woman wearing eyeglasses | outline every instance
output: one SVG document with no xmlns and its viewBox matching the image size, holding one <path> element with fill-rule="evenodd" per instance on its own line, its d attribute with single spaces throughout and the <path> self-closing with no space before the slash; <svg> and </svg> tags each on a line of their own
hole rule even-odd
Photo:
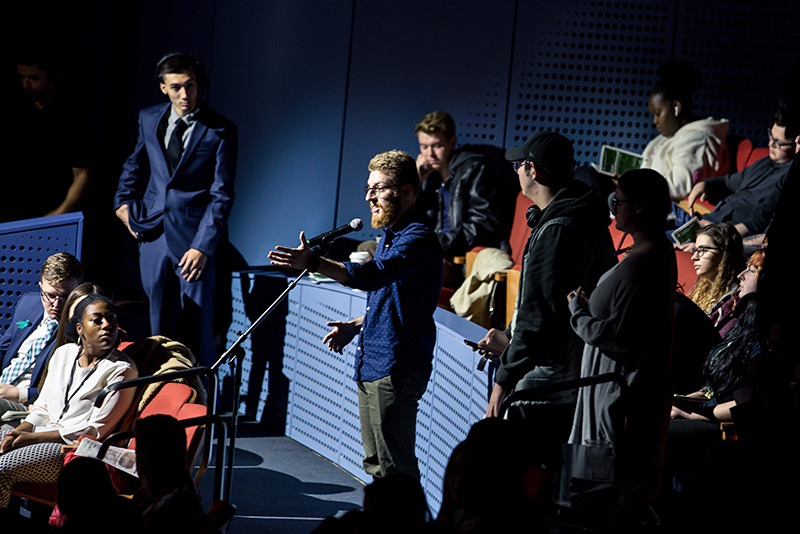
<svg viewBox="0 0 800 534">
<path fill-rule="evenodd" d="M 762 351 L 757 324 L 757 291 L 760 268 L 765 252 L 759 249 L 751 258 L 746 269 L 739 274 L 740 297 L 735 308 L 736 320 L 720 341 L 711 348 L 702 367 L 701 388 L 691 393 L 674 396 L 664 454 L 664 471 L 686 482 L 695 481 L 696 485 L 685 485 L 684 489 L 688 494 L 714 497 L 714 486 L 707 485 L 714 480 L 700 474 L 719 473 L 709 468 L 718 461 L 725 463 L 727 468 L 734 468 L 737 481 L 750 481 L 747 470 L 723 453 L 731 448 L 718 448 L 723 444 L 736 443 L 720 441 L 720 421 L 733 421 L 732 410 L 740 400 L 749 398 L 747 383 L 754 383 Z M 694 503 L 706 510 L 715 509 L 706 499 L 696 502 L 690 498 L 686 504 Z M 699 511 L 694 514 L 687 511 L 694 527 L 696 518 L 703 515 Z M 744 419 L 754 422 L 752 415 L 759 413 L 758 408 Z M 763 469 L 756 461 L 754 469 Z M 732 491 L 740 491 L 730 486 L 725 486 Z M 742 460 L 754 460 L 749 455 Z M 751 496 L 747 496 L 748 503 L 752 503 Z M 769 415 L 765 412 L 757 418 Z M 760 488 L 756 484 L 750 488 Z"/>
<path fill-rule="evenodd" d="M 694 247 L 691 251 L 695 269 L 698 278 L 689 295 L 692 301 L 707 314 L 711 314 L 729 298 L 737 287 L 737 275 L 742 271 L 744 263 L 742 238 L 733 225 L 726 223 L 717 223 L 702 228 L 697 234 Z"/>
<path fill-rule="evenodd" d="M 752 255 L 745 269 L 737 276 L 739 283 L 734 310 L 728 319 L 726 331 L 720 342 L 712 348 L 703 366 L 703 388 L 686 396 L 677 397 L 670 416 L 674 419 L 691 419 L 714 422 L 732 420 L 730 409 L 736 404 L 733 398 L 733 392 L 743 386 L 749 369 L 757 356 L 762 352 L 756 324 L 756 306 L 755 297 L 759 275 L 765 254 L 764 250 L 758 250 Z"/>
<path fill-rule="evenodd" d="M 584 446 L 590 440 L 609 442 L 615 454 L 616 482 L 640 488 L 623 495 L 624 503 L 643 504 L 652 502 L 659 486 L 661 452 L 668 423 L 671 403 L 670 365 L 677 267 L 674 250 L 666 238 L 664 228 L 671 205 L 667 183 L 659 173 L 650 169 L 628 171 L 620 177 L 616 191 L 610 200 L 618 229 L 633 235 L 634 245 L 621 261 L 602 276 L 588 301 L 580 288 L 568 294 L 572 328 L 585 343 L 580 376 L 586 377 L 609 373 L 620 375 L 628 385 L 624 390 L 614 381 L 579 389 L 570 443 Z"/>
</svg>

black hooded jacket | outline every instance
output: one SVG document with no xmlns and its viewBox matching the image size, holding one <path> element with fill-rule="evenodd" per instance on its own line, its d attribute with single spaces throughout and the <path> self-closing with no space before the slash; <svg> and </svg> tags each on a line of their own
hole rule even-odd
<svg viewBox="0 0 800 534">
<path fill-rule="evenodd" d="M 534 207 L 528 219 L 532 230 L 524 255 L 514 327 L 507 330 L 511 341 L 501 358 L 501 363 L 494 380 L 503 386 L 512 387 L 524 378 L 532 386 L 541 380 L 565 380 L 579 378 L 580 364 L 584 343 L 571 328 L 567 294 L 580 286 L 590 295 L 601 275 L 616 263 L 613 245 L 608 228 L 609 221 L 608 208 L 595 191 L 584 183 L 573 180 L 567 187 L 559 191 L 547 207 L 541 211 Z M 575 402 L 575 391 L 570 391 L 552 396 L 552 402 Z"/>
</svg>

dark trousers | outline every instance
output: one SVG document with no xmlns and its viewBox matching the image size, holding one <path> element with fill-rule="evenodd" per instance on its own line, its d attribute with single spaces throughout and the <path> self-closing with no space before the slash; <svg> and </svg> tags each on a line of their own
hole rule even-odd
<svg viewBox="0 0 800 534">
<path fill-rule="evenodd" d="M 507 411 L 507 419 L 521 422 L 529 453 L 531 464 L 536 466 L 543 465 L 547 469 L 557 474 L 559 473 L 563 462 L 562 444 L 568 441 L 572 428 L 575 409 L 575 403 L 567 404 L 520 404 L 510 406 Z"/>
<path fill-rule="evenodd" d="M 216 355 L 213 331 L 215 280 L 215 264 L 213 256 L 208 258 L 199 281 L 189 283 L 184 280 L 180 273 L 181 269 L 178 265 L 180 258 L 173 255 L 167 247 L 164 233 L 153 241 L 141 243 L 139 251 L 140 269 L 143 287 L 149 300 L 151 335 L 161 335 L 184 344 L 192 351 L 200 365 L 210 366 L 216 361 Z"/>
</svg>

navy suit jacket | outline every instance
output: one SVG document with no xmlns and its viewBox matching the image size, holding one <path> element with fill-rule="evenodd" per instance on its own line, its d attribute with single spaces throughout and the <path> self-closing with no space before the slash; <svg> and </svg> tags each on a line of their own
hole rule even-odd
<svg viewBox="0 0 800 534">
<path fill-rule="evenodd" d="M 39 292 L 29 292 L 22 295 L 15 306 L 12 322 L 6 331 L 0 339 L 0 357 L 2 357 L 2 369 L 4 370 L 10 365 L 11 361 L 16 355 L 21 345 L 37 327 L 43 316 L 44 310 Z M 28 403 L 33 402 L 38 396 L 38 382 L 53 350 L 56 336 L 54 335 L 36 358 L 31 378 L 31 386 L 28 390 Z"/>
<path fill-rule="evenodd" d="M 169 250 L 179 259 L 188 249 L 193 248 L 211 256 L 224 233 L 233 201 L 237 151 L 237 130 L 235 125 L 217 113 L 203 106 L 198 110 L 195 124 L 174 174 L 169 174 L 163 143 L 164 128 L 160 124 L 165 115 L 169 113 L 172 103 L 142 109 L 139 116 L 139 137 L 133 153 L 124 164 L 115 199 L 115 210 L 125 203 L 129 206 L 129 220 L 132 230 L 140 234 L 156 229 L 162 224 Z"/>
</svg>

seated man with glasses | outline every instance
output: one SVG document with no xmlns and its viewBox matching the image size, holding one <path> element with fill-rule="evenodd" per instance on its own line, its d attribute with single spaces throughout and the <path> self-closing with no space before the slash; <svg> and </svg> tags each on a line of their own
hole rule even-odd
<svg viewBox="0 0 800 534">
<path fill-rule="evenodd" d="M 775 114 L 773 126 L 768 130 L 769 142 L 769 156 L 738 172 L 724 176 L 711 178 L 696 182 L 688 197 L 690 215 L 693 215 L 693 205 L 696 200 L 707 200 L 716 204 L 714 210 L 704 215 L 700 222 L 702 226 L 720 222 L 727 222 L 734 225 L 742 237 L 763 233 L 770 221 L 796 152 L 795 138 L 800 134 L 800 118 L 796 112 L 781 107 Z M 689 250 L 693 244 L 688 244 L 681 248 Z"/>
<path fill-rule="evenodd" d="M 0 358 L 2 362 L 2 374 L 0 378 L 0 416 L 7 411 L 24 411 L 38 396 L 38 383 L 54 346 L 58 324 L 67 297 L 74 288 L 83 281 L 83 265 L 69 253 L 57 253 L 47 258 L 42 266 L 38 291 L 27 292 L 21 296 L 14 309 L 12 322 L 0 339 Z"/>
</svg>

